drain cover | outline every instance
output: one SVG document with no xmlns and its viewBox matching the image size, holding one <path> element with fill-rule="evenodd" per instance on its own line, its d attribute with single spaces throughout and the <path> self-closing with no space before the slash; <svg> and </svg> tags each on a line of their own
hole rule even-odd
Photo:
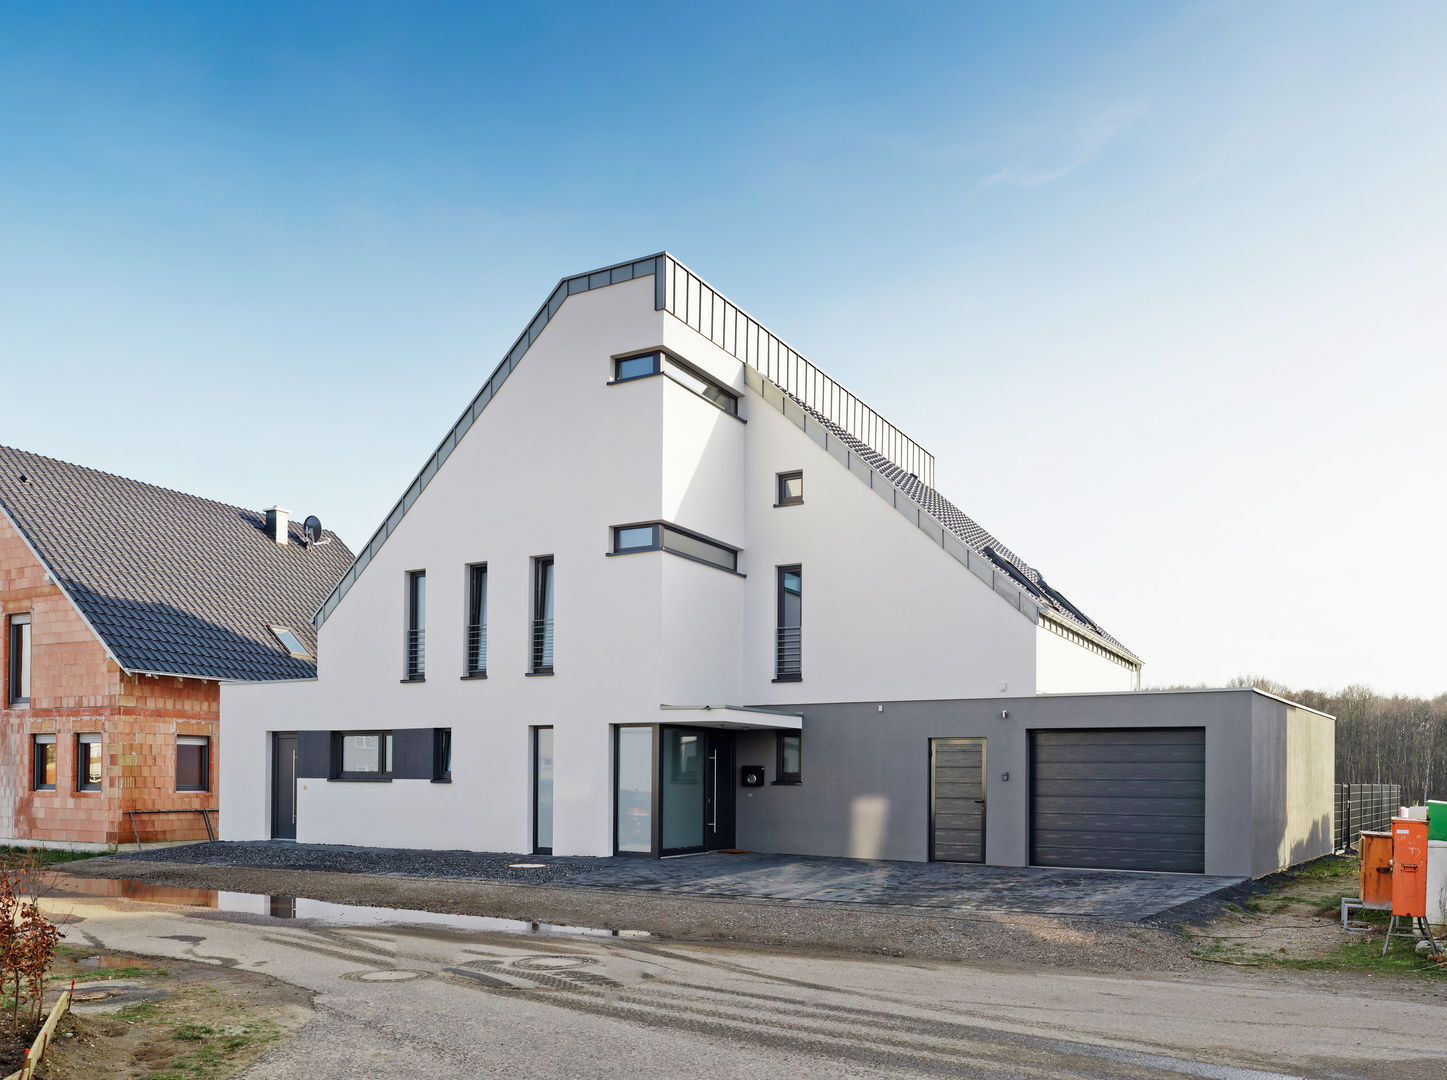
<svg viewBox="0 0 1447 1080">
<path fill-rule="evenodd" d="M 383 983 L 404 982 L 426 977 L 426 973 L 417 971 L 398 969 L 384 969 L 354 973 L 350 973 L 344 977 L 352 980 L 375 983 Z"/>
</svg>

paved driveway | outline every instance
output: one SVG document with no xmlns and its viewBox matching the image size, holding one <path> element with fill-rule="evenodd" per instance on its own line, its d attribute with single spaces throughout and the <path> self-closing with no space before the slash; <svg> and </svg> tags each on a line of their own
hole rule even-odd
<svg viewBox="0 0 1447 1080">
<path fill-rule="evenodd" d="M 548 857 L 280 843 L 217 842 L 150 850 L 133 857 L 147 860 L 266 869 L 297 869 L 546 885 L 557 888 L 640 890 L 656 893 L 784 901 L 820 901 L 920 908 L 941 912 L 1002 911 L 1098 917 L 1136 922 L 1236 883 L 1240 879 L 1191 875 L 1098 870 L 993 867 L 952 863 L 887 862 L 801 856 L 714 853 L 667 859 Z"/>
<path fill-rule="evenodd" d="M 1010 911 L 1109 918 L 1135 922 L 1237 883 L 1240 879 L 1194 875 L 1028 867 L 1020 868 L 951 863 L 890 862 L 779 855 L 712 853 L 664 860 L 609 859 L 596 868 L 552 883 L 558 886 L 642 890 L 695 895 L 776 900 L 808 900 L 926 908 L 937 911 Z"/>
</svg>

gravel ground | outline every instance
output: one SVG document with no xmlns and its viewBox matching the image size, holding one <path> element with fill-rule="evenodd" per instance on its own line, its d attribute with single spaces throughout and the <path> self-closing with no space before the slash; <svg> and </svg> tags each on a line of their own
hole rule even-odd
<svg viewBox="0 0 1447 1080">
<path fill-rule="evenodd" d="M 111 857 L 131 861 L 156 861 L 196 865 L 245 867 L 261 869 L 296 870 L 544 884 L 596 869 L 601 860 L 574 857 L 556 859 L 549 856 L 410 849 L 365 848 L 336 845 L 252 842 L 207 842 L 121 854 Z M 529 864 L 533 869 L 513 869 L 518 864 Z"/>
</svg>

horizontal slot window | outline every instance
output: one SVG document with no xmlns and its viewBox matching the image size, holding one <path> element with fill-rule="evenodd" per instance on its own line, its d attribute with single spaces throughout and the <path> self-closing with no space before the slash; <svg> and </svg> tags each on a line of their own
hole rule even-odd
<svg viewBox="0 0 1447 1080">
<path fill-rule="evenodd" d="M 618 554 L 660 550 L 704 562 L 737 573 L 738 550 L 664 523 L 647 524 L 615 527 L 613 553 Z"/>
<path fill-rule="evenodd" d="M 654 375 L 660 373 L 660 353 L 652 353 L 622 358 L 615 361 L 615 381 L 622 381 Z"/>
<path fill-rule="evenodd" d="M 614 360 L 614 377 L 619 382 L 646 377 L 663 373 L 728 413 L 737 415 L 739 410 L 737 394 L 681 361 L 665 353 L 653 352 Z"/>
</svg>

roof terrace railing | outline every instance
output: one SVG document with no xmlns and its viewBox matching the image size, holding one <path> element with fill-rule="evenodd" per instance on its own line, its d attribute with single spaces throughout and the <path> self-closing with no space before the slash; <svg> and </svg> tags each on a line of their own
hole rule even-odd
<svg viewBox="0 0 1447 1080">
<path fill-rule="evenodd" d="M 875 451 L 933 488 L 934 482 L 934 456 L 810 362 L 666 252 L 661 257 L 664 273 L 655 277 L 655 308 L 666 310 L 724 350 L 762 374 Z"/>
</svg>

